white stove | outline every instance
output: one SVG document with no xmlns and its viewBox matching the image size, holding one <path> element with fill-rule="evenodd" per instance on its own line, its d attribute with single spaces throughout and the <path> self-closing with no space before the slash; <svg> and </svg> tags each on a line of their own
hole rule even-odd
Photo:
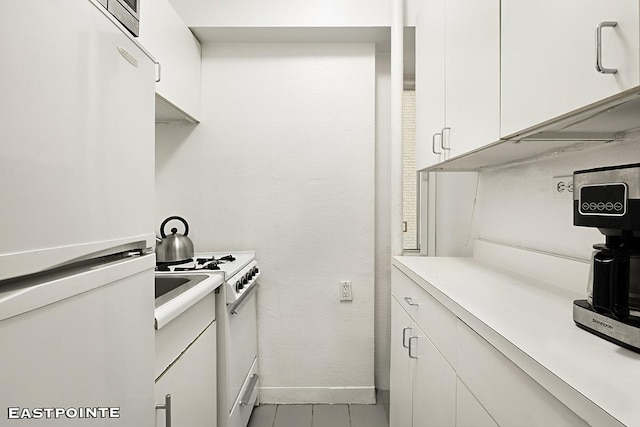
<svg viewBox="0 0 640 427">
<path fill-rule="evenodd" d="M 165 274 L 170 273 L 212 273 L 219 272 L 224 274 L 226 290 L 226 304 L 241 303 L 243 294 L 249 294 L 257 284 L 257 279 L 261 275 L 255 258 L 255 252 L 251 251 L 243 251 L 241 252 L 206 252 L 196 253 L 192 259 L 181 263 L 165 264 L 156 267 L 156 272 Z"/>
<path fill-rule="evenodd" d="M 216 300 L 216 321 L 220 322 L 218 329 L 217 345 L 218 399 L 218 427 L 246 427 L 253 408 L 258 398 L 257 323 L 257 301 L 255 297 L 260 272 L 253 250 L 242 252 L 208 252 L 196 253 L 193 259 L 180 263 L 157 265 L 156 274 L 207 274 L 224 275 L 224 288 L 223 297 Z"/>
</svg>

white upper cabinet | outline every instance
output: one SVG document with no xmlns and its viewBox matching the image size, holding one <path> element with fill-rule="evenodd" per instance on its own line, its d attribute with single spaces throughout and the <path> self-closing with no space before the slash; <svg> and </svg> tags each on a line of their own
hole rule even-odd
<svg viewBox="0 0 640 427">
<path fill-rule="evenodd" d="M 446 0 L 446 21 L 445 43 L 446 49 L 446 82 L 445 121 L 444 146 L 451 150 L 447 157 L 454 157 L 499 140 L 500 126 L 500 0 L 487 0 L 480 2 L 476 0 Z"/>
<path fill-rule="evenodd" d="M 465 0 L 425 0 L 416 18 L 416 115 L 417 151 L 416 165 L 418 170 L 476 149 L 499 140 L 500 127 L 500 1 L 496 0 L 481 2 Z"/>
<path fill-rule="evenodd" d="M 444 34 L 445 30 L 444 11 L 444 0 L 430 0 L 424 2 L 416 18 L 415 38 L 416 82 L 416 166 L 418 170 L 445 160 L 441 146 L 442 142 L 442 130 L 445 125 L 444 109 L 445 103 L 445 45 Z"/>
<path fill-rule="evenodd" d="M 599 0 L 501 0 L 502 18 L 501 130 L 501 136 L 505 137 L 530 127 L 638 85 L 639 81 L 639 4 L 637 0 L 619 0 L 614 2 Z M 596 70 L 597 45 L 596 40 L 596 29 L 602 22 L 616 22 L 616 27 L 606 26 L 601 29 L 601 65 L 605 68 L 616 69 L 617 73 L 602 73 Z"/>
<path fill-rule="evenodd" d="M 156 121 L 179 120 L 198 121 L 200 114 L 201 92 L 201 47 L 199 42 L 184 23 L 168 0 L 152 0 L 142 2 L 141 6 L 140 41 L 150 52 L 160 64 L 159 74 L 160 80 L 156 86 Z"/>
</svg>

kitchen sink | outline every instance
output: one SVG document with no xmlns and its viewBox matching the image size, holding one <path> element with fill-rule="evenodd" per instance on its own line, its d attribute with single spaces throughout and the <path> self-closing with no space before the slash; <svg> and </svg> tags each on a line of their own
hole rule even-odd
<svg viewBox="0 0 640 427">
<path fill-rule="evenodd" d="M 156 308 L 192 288 L 209 277 L 205 275 L 166 275 L 156 274 L 155 279 L 155 306 Z"/>
</svg>

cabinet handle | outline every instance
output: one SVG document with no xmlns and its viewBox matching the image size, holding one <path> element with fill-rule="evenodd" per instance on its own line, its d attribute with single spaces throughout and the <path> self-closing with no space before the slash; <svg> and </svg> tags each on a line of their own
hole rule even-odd
<svg viewBox="0 0 640 427">
<path fill-rule="evenodd" d="M 402 340 L 402 344 L 404 348 L 409 348 L 408 345 L 409 344 L 405 344 L 406 340 L 406 332 L 407 330 L 411 330 L 411 327 L 406 327 L 403 329 Z"/>
<path fill-rule="evenodd" d="M 413 297 L 404 297 L 405 302 L 409 305 L 412 306 L 417 306 L 420 304 L 413 302 Z"/>
<path fill-rule="evenodd" d="M 441 138 L 443 134 L 439 133 L 434 133 L 432 137 L 432 152 L 437 155 L 441 154 L 443 152 L 437 152 L 435 146 L 436 148 L 436 136 L 440 135 Z"/>
<path fill-rule="evenodd" d="M 409 338 L 408 353 L 409 357 L 413 359 L 418 359 L 418 357 L 413 355 L 411 349 L 412 351 L 411 341 L 412 339 L 416 339 L 417 341 L 418 337 L 417 336 L 413 336 Z"/>
<path fill-rule="evenodd" d="M 596 30 L 596 70 L 603 74 L 613 74 L 617 73 L 617 68 L 607 68 L 602 65 L 602 29 L 605 27 L 612 27 L 612 28 L 617 26 L 617 22 L 613 21 L 604 21 L 597 25 Z"/>
<path fill-rule="evenodd" d="M 157 404 L 155 408 L 157 409 L 155 410 L 165 410 L 165 426 L 167 427 L 171 427 L 171 396 L 170 394 L 166 394 L 165 399 L 165 403 L 163 404 Z"/>
<path fill-rule="evenodd" d="M 156 61 L 153 62 L 157 65 L 157 79 L 154 81 L 157 83 L 161 81 L 161 66 L 160 62 Z"/>
<path fill-rule="evenodd" d="M 245 392 L 240 400 L 240 405 L 242 406 L 246 406 L 249 402 L 257 383 L 258 379 L 258 374 L 254 374 L 250 377 L 250 381 L 248 386 Z"/>
<path fill-rule="evenodd" d="M 452 129 L 449 127 L 444 127 L 441 132 L 441 149 L 444 150 L 449 151 L 450 149 L 450 144 L 446 144 L 447 146 L 445 147 L 445 130 L 451 131 L 450 130 Z"/>
</svg>

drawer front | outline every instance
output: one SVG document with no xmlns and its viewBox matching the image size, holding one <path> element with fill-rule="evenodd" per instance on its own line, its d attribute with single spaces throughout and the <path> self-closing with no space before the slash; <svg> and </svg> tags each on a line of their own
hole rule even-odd
<svg viewBox="0 0 640 427">
<path fill-rule="evenodd" d="M 401 305 L 409 314 L 425 334 L 453 367 L 455 367 L 456 355 L 456 325 L 457 317 L 420 286 L 394 266 L 392 272 L 392 293 Z"/>
<path fill-rule="evenodd" d="M 258 399 L 258 390 L 259 392 L 258 382 L 253 377 L 258 375 L 258 362 L 256 357 L 251 368 L 251 369 L 247 375 L 240 391 L 240 393 L 234 403 L 229 415 L 229 427 L 242 427 L 247 426 L 249 419 Z M 241 401 L 244 397 L 247 400 Z"/>
<path fill-rule="evenodd" d="M 396 267 L 392 267 L 392 294 L 400 304 L 409 314 L 414 320 L 417 318 L 417 301 L 419 298 L 420 291 L 424 292 L 419 286 Z"/>
<path fill-rule="evenodd" d="M 569 409 L 512 362 L 461 321 L 457 322 L 457 372 L 460 379 L 466 384 L 470 391 L 500 426 L 587 426 L 588 424 Z"/>
</svg>

